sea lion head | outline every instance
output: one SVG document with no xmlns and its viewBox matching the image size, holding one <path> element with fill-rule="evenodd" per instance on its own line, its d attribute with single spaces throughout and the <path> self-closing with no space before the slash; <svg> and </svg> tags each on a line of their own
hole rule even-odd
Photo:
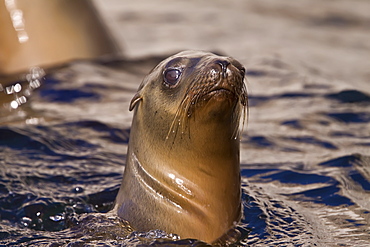
<svg viewBox="0 0 370 247">
<path fill-rule="evenodd" d="M 160 112 L 166 117 L 161 118 L 167 120 L 157 124 L 168 128 L 165 138 L 168 139 L 177 135 L 186 133 L 192 118 L 197 120 L 198 129 L 203 122 L 209 126 L 210 122 L 221 123 L 225 120 L 231 121 L 234 129 L 233 136 L 237 135 L 241 113 L 245 114 L 245 110 L 247 106 L 247 91 L 244 83 L 245 69 L 239 62 L 231 57 L 219 56 L 211 53 L 198 51 L 183 51 L 168 58 L 157 65 L 146 77 L 141 84 L 137 93 L 132 100 L 130 106 L 130 111 L 140 104 L 151 109 L 145 110 L 146 114 L 157 114 Z M 152 121 L 157 118 L 151 116 Z"/>
</svg>

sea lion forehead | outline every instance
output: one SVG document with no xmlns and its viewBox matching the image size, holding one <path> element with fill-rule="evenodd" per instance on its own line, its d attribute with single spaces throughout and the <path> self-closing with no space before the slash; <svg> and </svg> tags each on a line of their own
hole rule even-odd
<svg viewBox="0 0 370 247">
<path fill-rule="evenodd" d="M 246 70 L 241 63 L 233 58 L 228 56 L 217 55 L 209 52 L 197 51 L 191 50 L 183 51 L 176 54 L 170 57 L 166 60 L 164 64 L 165 64 L 164 68 L 205 68 L 205 66 L 215 64 L 215 63 L 222 64 L 225 60 L 229 64 L 231 64 L 240 70 Z"/>
<path fill-rule="evenodd" d="M 167 64 L 173 64 L 177 62 L 180 63 L 187 63 L 190 61 L 190 65 L 196 64 L 195 61 L 199 62 L 200 61 L 212 60 L 221 59 L 228 59 L 228 57 L 219 56 L 215 54 L 209 52 L 197 51 L 190 50 L 188 51 L 183 51 L 176 54 L 172 56 L 167 59 Z"/>
<path fill-rule="evenodd" d="M 176 54 L 171 57 L 173 57 L 182 56 L 190 58 L 200 57 L 209 56 L 216 56 L 215 54 L 208 52 L 192 50 L 185 50 L 187 51 L 183 51 Z"/>
<path fill-rule="evenodd" d="M 197 66 L 200 62 L 206 59 L 210 56 L 213 56 L 213 54 L 209 53 L 193 51 L 185 51 L 174 55 L 169 58 L 166 62 L 164 67 L 167 68 L 193 68 Z"/>
<path fill-rule="evenodd" d="M 171 68 L 191 68 L 197 66 L 197 65 L 202 59 L 202 57 L 191 57 L 193 58 L 186 57 L 180 56 L 182 57 L 176 57 L 169 61 L 167 63 L 164 68 L 164 69 Z"/>
</svg>

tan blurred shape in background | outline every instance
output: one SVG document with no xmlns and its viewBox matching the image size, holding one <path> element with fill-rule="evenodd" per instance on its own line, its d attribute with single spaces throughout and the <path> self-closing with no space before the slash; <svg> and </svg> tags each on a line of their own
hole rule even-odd
<svg viewBox="0 0 370 247">
<path fill-rule="evenodd" d="M 5 0 L 0 2 L 0 75 L 17 73 L 27 71 L 30 67 L 37 66 L 49 67 L 77 59 L 90 59 L 107 55 L 116 54 L 120 53 L 119 47 L 115 44 L 111 36 L 99 18 L 95 9 L 91 2 L 87 0 L 66 0 L 60 1 L 38 0 Z"/>
</svg>

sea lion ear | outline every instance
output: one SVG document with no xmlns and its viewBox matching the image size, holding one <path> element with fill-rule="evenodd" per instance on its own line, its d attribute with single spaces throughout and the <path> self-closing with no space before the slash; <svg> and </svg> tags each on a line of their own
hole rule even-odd
<svg viewBox="0 0 370 247">
<path fill-rule="evenodd" d="M 139 103 L 142 99 L 142 98 L 139 92 L 137 92 L 132 99 L 130 103 L 129 110 L 130 111 L 132 111 L 138 102 Z"/>
</svg>

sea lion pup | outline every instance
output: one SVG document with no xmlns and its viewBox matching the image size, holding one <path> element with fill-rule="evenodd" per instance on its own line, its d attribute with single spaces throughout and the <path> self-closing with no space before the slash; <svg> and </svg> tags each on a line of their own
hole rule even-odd
<svg viewBox="0 0 370 247">
<path fill-rule="evenodd" d="M 144 231 L 158 229 L 177 234 L 182 238 L 194 238 L 210 243 L 214 243 L 239 221 L 241 214 L 241 206 L 239 154 L 240 143 L 239 125 L 241 116 L 245 111 L 247 103 L 247 94 L 244 82 L 245 68 L 235 59 L 198 51 L 184 51 L 170 57 L 160 63 L 146 76 L 132 100 L 130 106 L 134 113 L 130 136 L 126 165 L 121 186 L 116 199 L 115 209 L 120 217 L 128 221 L 135 230 Z"/>
</svg>

